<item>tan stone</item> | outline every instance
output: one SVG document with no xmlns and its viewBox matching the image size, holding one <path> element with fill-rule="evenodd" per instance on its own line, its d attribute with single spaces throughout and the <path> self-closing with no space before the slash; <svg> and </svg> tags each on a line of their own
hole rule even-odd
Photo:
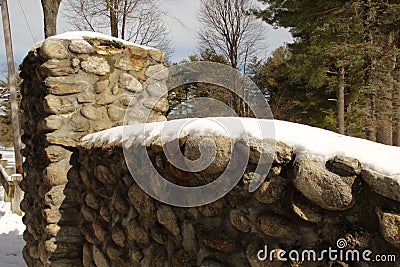
<svg viewBox="0 0 400 267">
<path fill-rule="evenodd" d="M 280 199 L 287 183 L 286 179 L 280 176 L 278 176 L 270 175 L 268 181 L 264 181 L 259 188 L 255 191 L 254 195 L 255 199 L 262 203 L 267 204 L 271 204 L 275 202 Z"/>
<path fill-rule="evenodd" d="M 99 241 L 102 242 L 104 241 L 107 234 L 107 231 L 104 229 L 103 229 L 102 225 L 97 222 L 93 222 L 93 228 L 94 234 Z"/>
<path fill-rule="evenodd" d="M 221 231 L 211 231 L 204 229 L 200 229 L 198 232 L 198 236 L 201 242 L 207 247 L 225 253 L 232 253 L 238 249 L 236 242 Z"/>
<path fill-rule="evenodd" d="M 135 184 L 130 187 L 128 194 L 129 199 L 137 211 L 142 217 L 142 218 L 151 219 L 155 219 L 156 209 L 154 201 L 148 194 L 141 189 L 138 185 Z"/>
<path fill-rule="evenodd" d="M 81 109 L 81 114 L 86 118 L 91 120 L 95 120 L 97 119 L 97 115 L 96 108 L 92 105 L 84 105 Z"/>
<path fill-rule="evenodd" d="M 69 97 L 66 96 L 62 97 L 51 95 L 47 95 L 44 99 L 43 105 L 45 111 L 51 114 L 66 114 L 75 111 L 78 105 L 76 99 Z"/>
<path fill-rule="evenodd" d="M 147 53 L 146 49 L 143 48 L 138 46 L 128 46 L 129 50 L 132 55 L 144 58 L 147 57 Z"/>
<path fill-rule="evenodd" d="M 122 229 L 118 226 L 117 226 L 113 228 L 112 233 L 112 239 L 115 243 L 116 244 L 121 247 L 125 247 L 126 237 Z"/>
<path fill-rule="evenodd" d="M 57 146 L 51 145 L 45 148 L 45 150 L 47 159 L 48 159 L 52 162 L 58 162 L 63 159 L 69 159 L 72 154 L 72 152 L 60 146 Z"/>
<path fill-rule="evenodd" d="M 157 217 L 160 224 L 164 225 L 169 232 L 173 235 L 176 236 L 180 234 L 180 229 L 177 222 L 177 217 L 173 211 L 169 206 L 164 205 L 160 205 L 157 211 Z"/>
<path fill-rule="evenodd" d="M 266 214 L 261 215 L 258 222 L 260 230 L 265 234 L 272 237 L 290 239 L 295 239 L 299 237 L 298 229 L 290 220 L 284 217 L 278 215 L 266 213 Z"/>
<path fill-rule="evenodd" d="M 108 168 L 109 167 L 107 167 L 103 165 L 97 165 L 94 169 L 94 174 L 96 178 L 104 184 L 112 184 L 115 182 L 115 178 Z"/>
<path fill-rule="evenodd" d="M 377 213 L 379 217 L 380 222 L 380 226 L 382 234 L 385 240 L 392 245 L 397 248 L 400 248 L 400 214 L 385 212 L 380 211 L 382 210 L 378 210 Z"/>
<path fill-rule="evenodd" d="M 40 54 L 44 57 L 50 59 L 64 59 L 69 57 L 69 54 L 68 49 L 63 40 L 51 39 L 46 39 L 42 44 L 40 50 Z"/>
<path fill-rule="evenodd" d="M 69 181 L 68 180 L 67 174 L 70 169 L 71 169 L 72 165 L 71 166 L 68 159 L 64 159 L 58 162 L 52 163 L 44 170 L 43 176 L 43 180 L 47 185 L 51 186 L 55 186 L 59 185 L 64 184 Z"/>
<path fill-rule="evenodd" d="M 250 230 L 250 223 L 246 215 L 243 211 L 236 209 L 234 209 L 229 212 L 229 218 L 232 225 L 237 229 L 243 232 L 249 232 Z"/>
<path fill-rule="evenodd" d="M 87 59 L 81 62 L 82 69 L 88 73 L 91 73 L 102 76 L 108 74 L 111 70 L 110 66 L 106 60 L 104 58 L 95 56 L 92 56 Z"/>
<path fill-rule="evenodd" d="M 156 49 L 150 49 L 148 52 L 149 56 L 154 60 L 161 63 L 163 60 L 164 56 L 164 52 Z"/>
<path fill-rule="evenodd" d="M 150 238 L 148 232 L 134 220 L 130 221 L 127 227 L 128 238 L 137 242 L 140 244 L 144 244 L 148 245 L 150 242 Z"/>
<path fill-rule="evenodd" d="M 93 258 L 94 261 L 97 267 L 108 267 L 110 266 L 108 261 L 102 251 L 95 245 L 94 245 L 92 250 Z"/>
</svg>

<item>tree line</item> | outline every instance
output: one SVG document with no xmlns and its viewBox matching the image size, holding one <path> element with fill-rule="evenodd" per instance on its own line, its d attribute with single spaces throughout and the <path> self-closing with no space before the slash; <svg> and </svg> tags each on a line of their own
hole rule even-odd
<svg viewBox="0 0 400 267">
<path fill-rule="evenodd" d="M 338 0 L 200 0 L 199 21 L 201 25 L 197 32 L 198 44 L 198 53 L 181 62 L 210 61 L 228 65 L 237 69 L 252 79 L 262 91 L 269 104 L 275 118 L 311 125 L 335 131 L 339 133 L 368 139 L 390 145 L 400 145 L 400 68 L 397 63 L 399 58 L 400 1 L 390 0 Z M 159 2 L 155 0 L 41 0 L 44 16 L 44 31 L 46 37 L 56 34 L 57 16 L 62 1 L 62 12 L 75 30 L 108 31 L 112 36 L 159 48 L 170 54 L 172 50 L 165 18 L 166 13 L 159 9 Z M 170 94 L 171 113 L 174 117 L 194 116 L 191 99 L 198 97 L 211 97 L 227 104 L 238 116 L 255 116 L 245 102 L 235 94 L 219 86 L 203 83 L 189 83 L 176 88 Z M 295 40 L 273 51 L 270 57 L 264 60 L 268 35 L 264 29 L 265 23 L 278 27 L 287 28 Z M 237 90 L 242 90 L 244 98 L 251 98 L 251 91 L 243 85 Z"/>
</svg>

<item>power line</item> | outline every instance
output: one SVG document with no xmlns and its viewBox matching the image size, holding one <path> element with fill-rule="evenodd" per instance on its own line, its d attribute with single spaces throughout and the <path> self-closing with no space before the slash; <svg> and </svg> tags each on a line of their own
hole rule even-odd
<svg viewBox="0 0 400 267">
<path fill-rule="evenodd" d="M 35 39 L 31 28 L 26 15 L 23 8 L 21 3 L 20 0 L 18 0 L 19 5 L 21 9 L 27 25 L 29 30 L 34 44 L 37 43 Z"/>
</svg>

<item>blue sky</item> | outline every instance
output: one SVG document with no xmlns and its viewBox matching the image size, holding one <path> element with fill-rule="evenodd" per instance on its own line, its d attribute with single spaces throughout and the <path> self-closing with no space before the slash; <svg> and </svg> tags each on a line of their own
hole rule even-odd
<svg viewBox="0 0 400 267">
<path fill-rule="evenodd" d="M 40 3 L 40 0 L 8 0 L 11 27 L 13 42 L 14 57 L 17 65 L 19 64 L 30 49 L 35 43 L 40 41 L 44 38 L 43 29 L 43 16 Z M 197 42 L 195 36 L 196 30 L 199 26 L 197 19 L 197 14 L 199 7 L 199 0 L 167 0 L 162 2 L 161 8 L 169 14 L 167 21 L 173 43 L 174 53 L 172 57 L 173 62 L 179 61 L 196 52 Z M 286 30 L 282 29 L 276 30 L 265 24 L 267 30 L 266 41 L 266 48 L 264 52 L 260 57 L 265 57 L 282 44 L 291 40 L 291 36 Z M 0 71 L 6 67 L 6 62 L 3 31 L 0 32 Z M 67 32 L 70 28 L 61 14 L 60 14 L 58 20 L 58 33 Z M 61 6 L 61 13 L 63 9 L 63 3 Z M 25 20 L 24 12 L 26 16 Z"/>
</svg>

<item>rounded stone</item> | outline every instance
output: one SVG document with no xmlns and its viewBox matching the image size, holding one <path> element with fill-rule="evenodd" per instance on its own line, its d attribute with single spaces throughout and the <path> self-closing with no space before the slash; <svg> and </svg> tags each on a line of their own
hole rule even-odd
<svg viewBox="0 0 400 267">
<path fill-rule="evenodd" d="M 46 39 L 43 43 L 40 50 L 40 54 L 44 57 L 50 59 L 65 59 L 69 57 L 69 54 L 68 49 L 63 40 L 51 39 Z"/>
<path fill-rule="evenodd" d="M 87 41 L 83 40 L 72 40 L 70 46 L 69 44 L 69 48 L 72 52 L 80 54 L 87 54 L 95 52 L 95 49 Z"/>
<path fill-rule="evenodd" d="M 86 61 L 81 62 L 82 69 L 87 73 L 91 73 L 102 76 L 108 74 L 111 70 L 110 66 L 107 61 L 103 58 L 95 56 L 92 56 L 85 60 Z"/>
<path fill-rule="evenodd" d="M 347 183 L 338 175 L 327 170 L 324 163 L 306 156 L 304 156 L 297 160 L 293 168 L 294 174 L 293 184 L 305 197 L 324 209 L 336 211 L 351 208 L 353 198 L 352 193 L 352 185 Z"/>
</svg>

